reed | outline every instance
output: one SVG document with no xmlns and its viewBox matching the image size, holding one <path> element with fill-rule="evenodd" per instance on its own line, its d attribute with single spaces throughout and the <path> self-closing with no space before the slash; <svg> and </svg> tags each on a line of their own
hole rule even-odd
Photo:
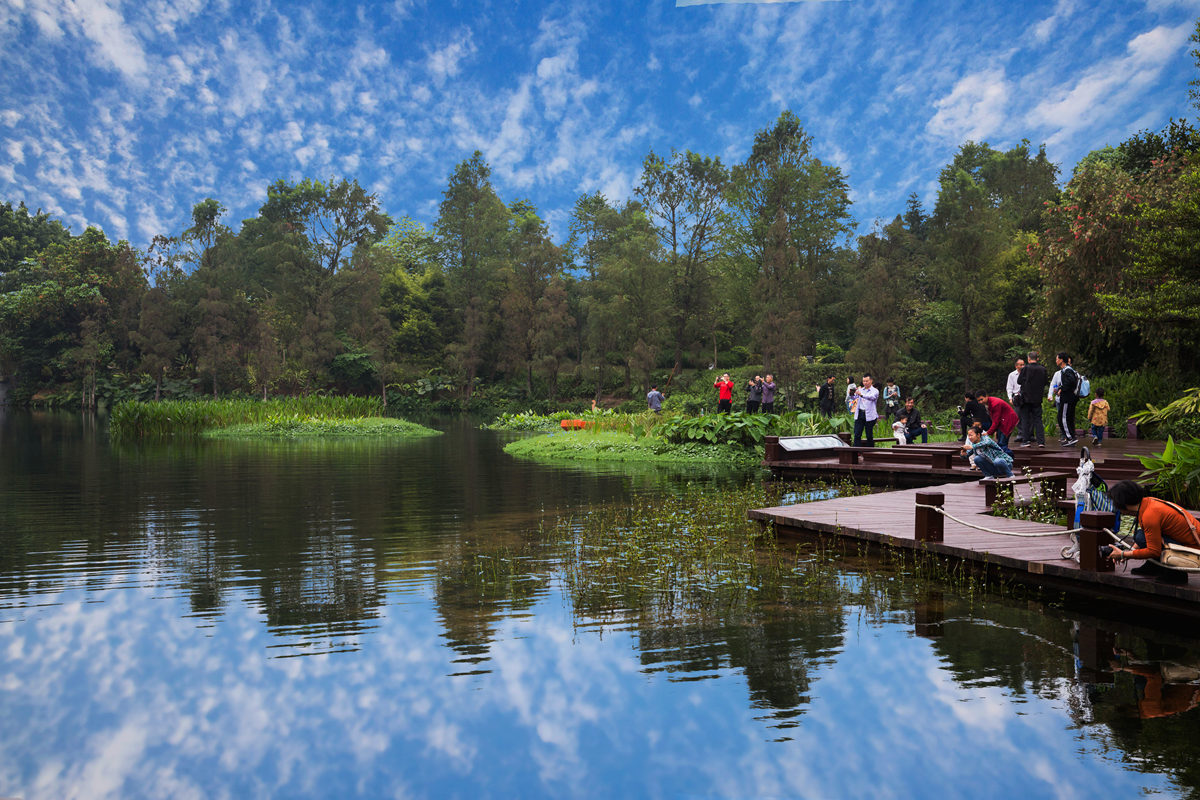
<svg viewBox="0 0 1200 800">
<path fill-rule="evenodd" d="M 381 400 L 372 397 L 310 396 L 273 398 L 268 400 L 245 399 L 215 399 L 149 402 L 127 401 L 114 405 L 110 417 L 110 435 L 116 440 L 163 439 L 173 437 L 196 437 L 206 431 L 242 424 L 263 423 L 286 418 L 317 419 L 353 419 L 384 416 Z"/>
</svg>

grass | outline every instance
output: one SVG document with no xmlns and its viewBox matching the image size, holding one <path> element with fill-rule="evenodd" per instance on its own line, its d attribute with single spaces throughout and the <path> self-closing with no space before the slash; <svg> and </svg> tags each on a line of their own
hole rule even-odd
<svg viewBox="0 0 1200 800">
<path fill-rule="evenodd" d="M 762 460 L 761 452 L 740 447 L 694 443 L 672 444 L 651 436 L 638 436 L 623 432 L 587 429 L 580 431 L 551 433 L 517 440 L 509 443 L 504 448 L 507 453 L 519 457 L 546 460 L 563 460 L 717 464 L 740 468 L 754 467 Z"/>
<path fill-rule="evenodd" d="M 250 438 L 363 437 L 417 438 L 440 435 L 441 432 L 404 420 L 376 417 L 345 419 L 302 418 L 297 416 L 289 418 L 279 418 L 264 422 L 237 425 L 205 431 L 202 435 L 207 438 Z"/>
<path fill-rule="evenodd" d="M 381 400 L 373 397 L 311 397 L 274 398 L 266 401 L 254 399 L 214 399 L 151 402 L 129 401 L 114 405 L 110 418 L 110 434 L 116 441 L 160 440 L 175 437 L 197 437 L 208 431 L 245 425 L 276 426 L 281 430 L 296 429 L 296 421 L 361 421 L 367 418 L 384 419 Z M 345 435 L 344 431 L 331 431 L 334 435 Z"/>
</svg>

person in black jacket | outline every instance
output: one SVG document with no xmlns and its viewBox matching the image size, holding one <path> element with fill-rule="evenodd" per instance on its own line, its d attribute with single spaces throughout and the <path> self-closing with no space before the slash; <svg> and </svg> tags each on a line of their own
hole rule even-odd
<svg viewBox="0 0 1200 800">
<path fill-rule="evenodd" d="M 1021 418 L 1021 431 L 1024 442 L 1021 447 L 1031 447 L 1035 440 L 1039 447 L 1045 447 L 1045 433 L 1042 417 L 1042 400 L 1047 388 L 1047 375 L 1045 367 L 1038 362 L 1038 351 L 1029 351 L 1027 359 L 1027 363 L 1018 376 L 1019 400 L 1024 412 Z"/>
<path fill-rule="evenodd" d="M 961 435 L 960 439 L 965 441 L 967 431 L 977 423 L 983 426 L 984 431 L 991 427 L 992 421 L 986 406 L 979 402 L 974 392 L 967 391 L 964 396 L 964 405 L 959 407 Z"/>
<path fill-rule="evenodd" d="M 899 412 L 899 418 L 905 421 L 906 428 L 905 433 L 907 444 L 913 444 L 918 437 L 921 439 L 922 443 L 928 443 L 928 431 L 926 423 L 922 421 L 920 412 L 915 406 L 914 398 L 910 397 L 905 400 L 904 409 Z"/>
<path fill-rule="evenodd" d="M 1061 443 L 1067 446 L 1073 446 L 1078 443 L 1075 434 L 1076 407 L 1078 400 L 1077 391 L 1079 380 L 1078 374 L 1072 366 L 1072 360 L 1069 354 L 1065 352 L 1061 352 L 1056 355 L 1056 363 L 1060 370 L 1060 384 L 1058 389 L 1057 422 L 1060 431 Z"/>
<path fill-rule="evenodd" d="M 820 386 L 818 394 L 818 405 L 820 413 L 827 417 L 832 416 L 835 405 L 834 384 L 836 376 L 830 375 L 825 383 Z"/>
</svg>

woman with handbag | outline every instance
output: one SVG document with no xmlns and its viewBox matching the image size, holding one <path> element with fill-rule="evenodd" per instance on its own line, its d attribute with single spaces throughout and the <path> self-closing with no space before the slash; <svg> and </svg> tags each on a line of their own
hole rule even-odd
<svg viewBox="0 0 1200 800">
<path fill-rule="evenodd" d="M 1136 516 L 1134 540 L 1137 547 L 1130 550 L 1112 549 L 1107 556 L 1115 561 L 1134 559 L 1144 560 L 1143 565 L 1131 569 L 1132 573 L 1157 575 L 1164 581 L 1183 583 L 1187 581 L 1187 572 L 1165 568 L 1153 561 L 1161 561 L 1169 545 L 1177 545 L 1189 548 L 1200 548 L 1200 524 L 1193 515 L 1176 504 L 1149 496 L 1144 488 L 1133 481 L 1123 480 L 1109 487 L 1108 494 L 1115 507 L 1123 512 Z"/>
</svg>

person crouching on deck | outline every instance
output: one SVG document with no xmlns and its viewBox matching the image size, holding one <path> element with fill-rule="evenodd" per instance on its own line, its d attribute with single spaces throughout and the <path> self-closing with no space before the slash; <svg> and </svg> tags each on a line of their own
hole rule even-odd
<svg viewBox="0 0 1200 800">
<path fill-rule="evenodd" d="M 968 429 L 966 442 L 962 445 L 962 453 L 985 477 L 994 478 L 1001 477 L 1005 478 L 1012 477 L 1012 458 L 994 441 L 982 432 L 982 427 L 979 423 Z"/>
<path fill-rule="evenodd" d="M 1173 503 L 1149 496 L 1143 487 L 1131 480 L 1122 480 L 1109 487 L 1108 494 L 1115 507 L 1122 512 L 1136 516 L 1134 539 L 1137 548 L 1129 550 L 1111 548 L 1107 554 L 1113 561 L 1160 559 L 1166 542 L 1190 547 L 1200 547 L 1200 523 L 1192 514 Z M 1132 573 L 1158 575 L 1163 581 L 1182 583 L 1187 581 L 1187 573 L 1169 569 L 1147 561 L 1140 566 L 1132 569 Z"/>
</svg>

